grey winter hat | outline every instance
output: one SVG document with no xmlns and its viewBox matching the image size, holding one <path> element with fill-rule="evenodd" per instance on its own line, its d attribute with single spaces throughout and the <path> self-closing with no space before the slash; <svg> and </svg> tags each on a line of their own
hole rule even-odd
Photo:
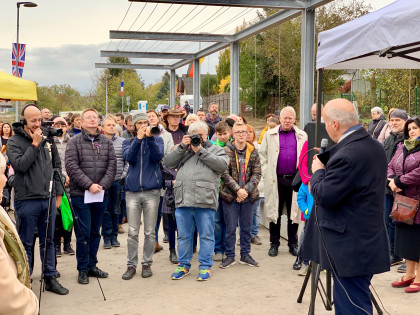
<svg viewBox="0 0 420 315">
<path fill-rule="evenodd" d="M 405 110 L 400 109 L 396 109 L 391 113 L 389 118 L 399 118 L 405 121 L 409 119 L 408 115 Z"/>
<path fill-rule="evenodd" d="M 149 119 L 146 113 L 144 112 L 138 112 L 134 114 L 132 118 L 132 124 L 135 125 L 137 121 L 142 120 L 150 121 L 149 120 Z"/>
</svg>

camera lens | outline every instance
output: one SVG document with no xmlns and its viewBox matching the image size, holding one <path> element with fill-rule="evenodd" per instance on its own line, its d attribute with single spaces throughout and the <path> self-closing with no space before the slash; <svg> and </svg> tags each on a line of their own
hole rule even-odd
<svg viewBox="0 0 420 315">
<path fill-rule="evenodd" d="M 156 126 L 157 127 L 152 127 L 150 130 L 151 134 L 155 136 L 155 135 L 159 135 L 160 131 L 158 127 Z"/>
<path fill-rule="evenodd" d="M 191 145 L 194 146 L 199 146 L 201 144 L 202 140 L 200 136 L 196 134 L 194 134 L 190 136 L 191 138 Z"/>
</svg>

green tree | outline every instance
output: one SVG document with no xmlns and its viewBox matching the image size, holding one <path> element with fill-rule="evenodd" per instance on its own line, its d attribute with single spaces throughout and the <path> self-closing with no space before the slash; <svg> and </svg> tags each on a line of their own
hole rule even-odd
<svg viewBox="0 0 420 315">
<path fill-rule="evenodd" d="M 156 95 L 156 101 L 161 101 L 165 100 L 166 103 L 166 98 L 169 98 L 170 88 L 170 76 L 168 72 L 166 71 L 162 77 L 162 80 L 159 86 L 159 89 Z"/>
<path fill-rule="evenodd" d="M 217 77 L 213 75 L 207 74 L 208 75 L 204 76 L 201 82 L 200 87 L 200 93 L 202 97 L 207 97 L 211 95 L 217 94 L 217 89 L 218 91 L 217 84 Z"/>
</svg>

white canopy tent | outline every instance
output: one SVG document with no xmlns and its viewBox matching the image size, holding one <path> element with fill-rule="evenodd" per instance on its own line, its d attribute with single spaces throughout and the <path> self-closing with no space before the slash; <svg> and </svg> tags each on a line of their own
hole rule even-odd
<svg viewBox="0 0 420 315">
<path fill-rule="evenodd" d="M 329 30 L 319 33 L 316 66 L 318 70 L 317 112 L 316 143 L 321 143 L 319 138 L 321 125 L 320 121 L 322 98 L 322 76 L 323 70 L 357 69 L 420 69 L 420 5 L 418 0 L 397 0 L 387 6 Z"/>
<path fill-rule="evenodd" d="M 420 4 L 418 0 L 397 0 L 387 6 L 329 30 L 320 33 L 318 37 L 317 69 L 409 69 L 420 69 Z"/>
</svg>

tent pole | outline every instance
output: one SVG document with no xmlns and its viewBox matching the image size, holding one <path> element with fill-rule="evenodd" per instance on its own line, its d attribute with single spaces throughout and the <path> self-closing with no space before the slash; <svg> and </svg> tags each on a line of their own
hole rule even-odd
<svg viewBox="0 0 420 315">
<path fill-rule="evenodd" d="M 317 73 L 317 98 L 316 119 L 315 140 L 315 146 L 319 147 L 320 146 L 321 138 L 320 140 L 321 132 L 321 118 L 322 96 L 322 84 L 323 70 L 319 69 Z"/>
</svg>

